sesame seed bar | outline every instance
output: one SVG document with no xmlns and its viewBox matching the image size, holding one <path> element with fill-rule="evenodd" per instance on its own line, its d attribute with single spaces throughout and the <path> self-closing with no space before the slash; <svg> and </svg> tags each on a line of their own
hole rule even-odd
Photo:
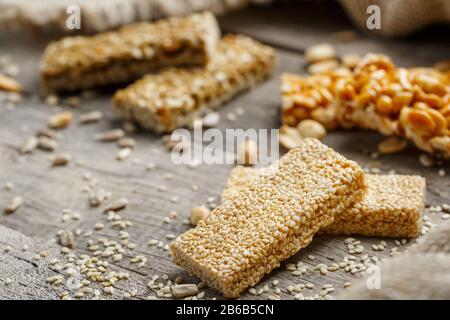
<svg viewBox="0 0 450 320">
<path fill-rule="evenodd" d="M 302 119 L 313 119 L 322 123 L 329 129 L 333 129 L 337 127 L 348 128 L 357 127 L 365 129 L 376 130 L 385 135 L 394 135 L 403 136 L 409 139 L 420 149 L 430 153 L 438 153 L 450 159 L 450 73 L 445 73 L 431 68 L 396 68 L 390 59 L 383 55 L 370 54 L 363 58 L 353 71 L 341 68 L 325 73 L 305 77 L 289 74 L 282 75 L 281 85 L 282 95 L 282 123 L 291 126 L 296 126 Z"/>
<path fill-rule="evenodd" d="M 344 212 L 336 216 L 334 222 L 320 231 L 320 233 L 343 235 L 352 235 L 350 234 L 369 236 L 412 238 L 418 236 L 420 231 L 425 198 L 425 179 L 419 176 L 405 175 L 382 175 L 366 174 L 367 192 L 363 199 Z M 265 174 L 266 168 L 252 168 L 239 166 L 231 170 L 226 187 L 222 194 L 222 199 L 226 199 L 239 192 L 243 188 L 254 183 L 261 174 Z"/>
<path fill-rule="evenodd" d="M 135 122 L 142 128 L 158 132 L 170 132 L 177 128 L 191 124 L 193 120 L 207 110 L 216 108 L 242 91 L 251 87 L 266 78 L 274 68 L 276 60 L 275 51 L 271 48 L 245 36 L 235 35 L 227 35 L 219 41 L 218 48 L 216 54 L 206 68 L 186 69 L 169 69 L 157 74 L 148 75 L 126 88 L 117 92 L 113 98 L 115 109 L 120 117 L 126 120 Z"/>
<path fill-rule="evenodd" d="M 215 51 L 220 35 L 219 27 L 215 18 L 211 13 L 206 12 L 183 17 L 174 17 L 151 23 L 143 22 L 125 26 L 116 31 L 107 32 L 92 36 L 78 36 L 66 37 L 58 41 L 50 43 L 44 52 L 41 69 L 43 85 L 47 92 L 74 91 L 102 86 L 119 84 L 134 81 L 147 73 L 155 71 L 163 67 L 178 66 L 205 66 Z"/>
<path fill-rule="evenodd" d="M 271 166 L 269 174 L 259 176 L 253 185 L 242 188 L 238 194 L 234 194 L 225 200 L 194 228 L 179 236 L 170 246 L 170 252 L 173 260 L 192 274 L 196 275 L 209 285 L 221 292 L 227 297 L 238 297 L 243 290 L 258 283 L 263 276 L 280 266 L 280 262 L 291 256 L 310 243 L 314 234 L 322 228 L 332 223 L 334 217 L 362 198 L 366 188 L 363 170 L 354 162 L 346 159 L 315 139 L 304 139 L 298 147 L 293 149 L 281 158 L 278 164 Z"/>
</svg>

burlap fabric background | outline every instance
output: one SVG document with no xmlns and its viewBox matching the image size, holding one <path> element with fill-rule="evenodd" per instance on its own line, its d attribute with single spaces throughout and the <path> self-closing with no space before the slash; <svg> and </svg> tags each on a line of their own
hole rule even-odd
<svg viewBox="0 0 450 320">
<path fill-rule="evenodd" d="M 157 19 L 162 17 L 178 15 L 185 15 L 195 11 L 209 10 L 217 14 L 240 8 L 250 3 L 260 3 L 267 2 L 267 0 L 0 0 L 0 28 L 17 29 L 30 29 L 38 31 L 52 31 L 67 32 L 65 25 L 68 16 L 66 10 L 69 5 L 76 5 L 80 7 L 82 27 L 82 32 L 98 32 L 114 28 L 132 22 Z"/>
<path fill-rule="evenodd" d="M 111 29 L 127 23 L 144 20 L 152 20 L 163 17 L 177 15 L 185 15 L 194 11 L 209 10 L 217 14 L 241 8 L 251 3 L 266 3 L 277 0 L 0 0 L 0 28 L 21 29 L 32 29 L 40 31 L 66 31 L 65 24 L 67 17 L 66 9 L 68 5 L 73 4 L 78 5 L 81 10 L 82 31 L 91 33 Z M 367 7 L 372 4 L 378 4 L 381 9 L 381 30 L 369 31 L 385 36 L 402 36 L 417 30 L 426 25 L 437 22 L 450 22 L 450 0 L 339 0 L 349 15 L 359 27 L 366 30 Z"/>
<path fill-rule="evenodd" d="M 354 22 L 362 29 L 379 34 L 383 36 L 394 37 L 403 36 L 415 31 L 427 25 L 434 23 L 450 23 L 450 0 L 339 0 Z M 368 30 L 366 27 L 366 20 L 368 16 L 366 12 L 368 6 L 375 4 L 381 8 L 381 30 Z"/>
</svg>

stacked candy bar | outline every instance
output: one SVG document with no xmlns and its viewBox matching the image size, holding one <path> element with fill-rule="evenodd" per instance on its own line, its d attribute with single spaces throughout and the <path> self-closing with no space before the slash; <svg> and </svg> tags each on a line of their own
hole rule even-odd
<svg viewBox="0 0 450 320">
<path fill-rule="evenodd" d="M 171 255 L 174 261 L 191 273 L 199 277 L 210 286 L 222 292 L 226 297 L 236 297 L 249 286 L 253 286 L 266 274 L 280 266 L 280 262 L 291 256 L 310 243 L 315 233 L 332 223 L 335 218 L 350 208 L 364 196 L 366 189 L 363 171 L 356 163 L 350 161 L 314 139 L 304 139 L 300 145 L 282 157 L 269 174 L 259 176 L 253 184 L 243 188 L 236 194 L 232 194 L 224 201 L 205 219 L 200 221 L 197 226 L 178 237 L 170 246 Z"/>
<path fill-rule="evenodd" d="M 366 174 L 367 193 L 361 201 L 356 203 L 350 208 L 336 217 L 333 223 L 323 229 L 321 233 L 331 234 L 348 235 L 352 234 L 368 236 L 391 237 L 412 238 L 418 236 L 420 231 L 425 199 L 425 179 L 419 176 L 403 175 L 382 175 Z M 264 175 L 268 169 L 256 169 L 248 167 L 238 166 L 231 171 L 227 181 L 227 185 L 222 195 L 222 201 L 225 201 L 234 194 L 238 194 L 241 189 L 254 183 L 260 175 Z"/>
<path fill-rule="evenodd" d="M 220 33 L 215 17 L 210 13 L 202 13 L 184 17 L 175 17 L 158 21 L 154 23 L 138 23 L 123 27 L 116 31 L 103 33 L 93 36 L 83 36 L 67 37 L 52 43 L 46 48 L 42 61 L 42 78 L 46 92 L 72 91 L 134 81 L 145 74 L 169 66 L 205 66 L 214 54 Z"/>
<path fill-rule="evenodd" d="M 140 127 L 158 132 L 169 132 L 179 127 L 190 124 L 194 118 L 199 116 L 208 109 L 214 109 L 240 92 L 251 87 L 266 78 L 274 68 L 276 60 L 275 53 L 273 49 L 247 37 L 242 36 L 228 35 L 219 42 L 217 52 L 206 68 L 188 69 L 169 69 L 157 74 L 148 75 L 126 88 L 117 92 L 114 97 L 114 103 L 117 113 L 124 119 L 136 122 Z"/>
</svg>

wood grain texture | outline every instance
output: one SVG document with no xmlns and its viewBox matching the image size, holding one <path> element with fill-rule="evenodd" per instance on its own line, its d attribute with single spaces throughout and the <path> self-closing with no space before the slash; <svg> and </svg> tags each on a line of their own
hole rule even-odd
<svg viewBox="0 0 450 320">
<path fill-rule="evenodd" d="M 45 42 L 34 37 L 25 37 L 19 41 L 3 34 L 0 38 L 6 45 L 0 47 L 0 54 L 11 54 L 20 67 L 19 79 L 24 85 L 28 93 L 14 110 L 10 111 L 4 102 L 0 103 L 0 207 L 4 206 L 15 194 L 24 197 L 24 205 L 11 215 L 0 214 L 0 299 L 49 299 L 58 298 L 59 291 L 45 283 L 45 278 L 54 273 L 46 264 L 51 256 L 59 255 L 59 246 L 53 242 L 59 229 L 92 231 L 96 222 L 103 222 L 106 227 L 100 231 L 94 231 L 92 238 L 105 237 L 118 241 L 118 233 L 106 220 L 101 207 L 93 209 L 89 207 L 87 194 L 82 190 L 87 183 L 82 176 L 89 172 L 100 187 L 112 192 L 114 198 L 127 197 L 131 203 L 120 215 L 134 223 L 129 229 L 130 241 L 137 243 L 137 248 L 126 253 L 126 258 L 122 262 L 113 264 L 113 268 L 130 272 L 132 280 L 120 283 L 118 293 L 112 298 L 122 298 L 124 293 L 137 288 L 139 300 L 152 294 L 145 285 L 153 275 L 167 274 L 172 281 L 181 274 L 187 282 L 198 281 L 173 264 L 165 250 L 147 245 L 149 240 L 156 239 L 167 243 L 166 234 L 178 235 L 190 227 L 181 222 L 189 217 L 191 207 L 206 203 L 209 197 L 219 198 L 231 166 L 218 165 L 193 168 L 173 164 L 159 136 L 144 132 L 133 135 L 138 143 L 130 158 L 120 163 L 115 158 L 118 148 L 115 143 L 99 143 L 92 138 L 95 133 L 122 126 L 111 110 L 111 92 L 100 92 L 96 96 L 84 99 L 78 108 L 48 106 L 39 99 L 40 89 L 38 62 Z M 225 31 L 241 32 L 270 43 L 278 48 L 279 64 L 276 74 L 268 81 L 250 91 L 242 94 L 220 110 L 221 118 L 218 128 L 279 128 L 279 75 L 284 71 L 304 73 L 305 61 L 300 53 L 308 44 L 331 41 L 330 32 L 354 28 L 337 7 L 314 7 L 308 2 L 308 9 L 296 4 L 292 7 L 254 8 L 229 14 L 220 20 Z M 385 172 L 393 170 L 401 174 L 420 174 L 428 179 L 427 204 L 434 205 L 450 202 L 450 178 L 437 176 L 438 167 L 425 168 L 418 161 L 419 151 L 411 147 L 399 154 L 373 159 L 368 155 L 384 137 L 372 132 L 354 131 L 337 131 L 329 134 L 324 142 L 366 168 L 375 167 Z M 449 46 L 432 34 L 429 38 L 421 36 L 402 41 L 388 41 L 368 38 L 362 34 L 355 42 L 337 45 L 338 52 L 382 52 L 390 54 L 399 65 L 430 65 L 438 59 L 450 56 Z M 101 110 L 106 118 L 97 124 L 80 125 L 76 122 L 61 132 L 62 136 L 57 151 L 70 153 L 74 160 L 66 167 L 50 168 L 49 153 L 38 150 L 29 155 L 19 155 L 17 149 L 25 139 L 46 125 L 49 116 L 67 108 L 77 116 L 89 110 Z M 257 287 L 260 288 L 276 279 L 280 281 L 281 299 L 293 299 L 286 289 L 289 285 L 310 282 L 315 285 L 314 289 L 305 289 L 303 293 L 308 296 L 318 293 L 324 284 L 333 284 L 337 290 L 331 296 L 338 296 L 345 281 L 350 281 L 356 277 L 342 271 L 330 272 L 328 276 L 323 276 L 314 271 L 302 276 L 294 276 L 281 267 L 263 280 Z M 312 267 L 321 262 L 329 264 L 348 255 L 343 236 L 319 236 L 309 246 L 287 261 L 301 261 Z M 30 254 L 19 250 L 25 242 L 33 253 L 47 247 L 51 255 L 38 263 L 31 261 Z M 390 251 L 372 252 L 371 245 L 383 239 L 355 237 L 361 241 L 370 256 L 387 257 Z M 65 208 L 81 214 L 81 220 L 61 222 L 62 212 Z M 135 254 L 142 254 L 149 259 L 145 267 L 137 268 L 128 261 Z M 79 236 L 74 251 L 79 254 L 87 253 L 86 246 L 87 237 Z M 246 112 L 234 122 L 227 121 L 226 115 L 242 107 Z M 178 212 L 177 218 L 170 223 L 163 222 L 171 211 Z M 256 297 L 245 292 L 241 299 L 267 298 L 267 294 Z M 207 290 L 206 298 L 223 298 L 214 291 Z M 439 214 L 429 213 L 430 220 L 439 223 Z M 155 169 L 148 172 L 145 168 L 149 162 L 157 164 Z M 5 245 L 10 245 L 15 249 L 10 253 L 2 252 Z M 15 186 L 9 191 L 2 187 L 9 181 Z M 17 279 L 8 286 L 4 282 L 6 277 Z M 394 239 L 388 239 L 388 248 L 394 246 Z M 448 163 L 442 167 L 450 174 Z M 308 259 L 307 255 L 315 255 L 315 260 Z M 173 196 L 180 198 L 174 203 Z M 192 185 L 199 186 L 195 192 Z M 168 190 L 160 191 L 162 185 Z"/>
</svg>

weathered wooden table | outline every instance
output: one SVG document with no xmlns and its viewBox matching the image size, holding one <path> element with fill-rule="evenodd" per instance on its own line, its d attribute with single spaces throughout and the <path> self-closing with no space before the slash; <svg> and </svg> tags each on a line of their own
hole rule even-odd
<svg viewBox="0 0 450 320">
<path fill-rule="evenodd" d="M 13 36 L 3 33 L 0 37 L 0 54 L 9 54 L 20 67 L 18 79 L 25 86 L 27 93 L 14 109 L 4 102 L 0 102 L 0 207 L 4 206 L 15 194 L 24 197 L 24 205 L 12 215 L 0 213 L 0 299 L 58 299 L 60 292 L 67 290 L 66 285 L 54 286 L 46 283 L 46 278 L 57 273 L 48 266 L 52 257 L 59 256 L 61 247 L 54 241 L 57 231 L 63 229 L 91 231 L 99 221 L 106 227 L 88 236 L 79 235 L 74 253 L 91 254 L 86 249 L 86 240 L 103 237 L 119 241 L 117 229 L 113 229 L 100 208 L 89 208 L 87 193 L 82 191 L 89 182 L 112 192 L 114 197 L 127 197 L 131 204 L 120 214 L 134 224 L 126 230 L 130 235 L 129 241 L 138 244 L 134 250 L 127 250 L 124 259 L 117 263 L 110 263 L 113 270 L 130 272 L 130 280 L 120 282 L 114 296 L 101 296 L 107 298 L 123 298 L 125 293 L 137 290 L 135 298 L 142 299 L 155 294 L 146 286 L 152 276 L 166 274 L 172 281 L 181 274 L 189 282 L 197 281 L 171 262 L 166 249 L 147 245 L 151 238 L 168 244 L 167 234 L 178 235 L 191 227 L 181 222 L 190 216 L 190 208 L 207 203 L 211 197 L 218 198 L 224 186 L 230 167 L 222 165 L 202 165 L 196 168 L 174 165 L 170 160 L 170 155 L 157 135 L 144 132 L 133 135 L 138 143 L 130 158 L 124 162 L 116 161 L 117 145 L 113 143 L 100 143 L 93 140 L 94 133 L 122 126 L 111 110 L 111 92 L 103 92 L 94 97 L 83 98 L 81 105 L 75 109 L 68 106 L 52 107 L 42 101 L 37 62 L 47 41 L 36 35 Z M 242 94 L 220 110 L 221 118 L 218 128 L 279 128 L 279 75 L 283 72 L 303 73 L 305 64 L 302 52 L 309 45 L 325 42 L 335 45 L 339 53 L 354 53 L 381 52 L 390 55 L 397 64 L 403 66 L 428 66 L 440 59 L 450 57 L 450 45 L 443 35 L 449 31 L 438 33 L 434 27 L 409 38 L 396 41 L 372 38 L 360 33 L 353 42 L 341 42 L 332 36 L 333 32 L 355 29 L 337 4 L 309 2 L 305 4 L 254 8 L 228 14 L 220 19 L 223 31 L 250 35 L 277 48 L 280 63 L 276 73 L 271 79 L 249 92 Z M 367 168 L 379 168 L 383 173 L 392 170 L 404 174 L 418 174 L 426 176 L 428 185 L 427 202 L 430 206 L 450 202 L 450 169 L 448 164 L 430 168 L 423 167 L 418 160 L 420 152 L 412 147 L 401 153 L 374 159 L 369 155 L 383 138 L 377 133 L 354 131 L 335 131 L 326 136 L 325 143 Z M 306 275 L 296 276 L 282 267 L 265 278 L 256 289 L 269 285 L 270 290 L 259 296 L 244 293 L 242 299 L 265 298 L 273 294 L 272 280 L 278 280 L 282 299 L 292 299 L 293 295 L 287 291 L 287 286 L 310 282 L 315 285 L 313 289 L 304 289 L 304 296 L 318 294 L 324 284 L 332 284 L 336 290 L 330 295 L 336 298 L 343 289 L 343 283 L 359 277 L 341 270 L 324 276 L 312 270 L 318 263 L 330 264 L 333 260 L 338 261 L 348 254 L 343 236 L 321 236 L 315 238 L 311 245 L 294 256 L 288 262 L 302 261 L 312 268 Z M 19 155 L 17 150 L 24 140 L 46 125 L 48 117 L 64 109 L 69 109 L 78 115 L 89 110 L 101 110 L 107 117 L 97 124 L 80 126 L 76 123 L 63 131 L 58 150 L 70 153 L 74 160 L 66 167 L 51 168 L 46 151 L 37 151 L 29 155 Z M 370 247 L 384 239 L 355 237 L 360 240 L 369 256 L 388 257 L 395 239 L 387 239 L 387 250 L 374 252 Z M 65 208 L 80 214 L 80 220 L 61 221 Z M 130 257 L 143 254 L 148 260 L 143 268 L 130 263 Z M 231 123 L 225 115 L 242 107 L 246 113 Z M 439 214 L 426 212 L 430 221 L 437 224 L 442 220 Z M 37 260 L 32 257 L 44 249 L 48 251 L 49 257 Z M 169 223 L 164 221 L 172 210 L 179 215 Z M 220 297 L 216 292 L 206 289 L 205 298 Z M 145 170 L 148 163 L 156 163 L 155 170 Z M 437 171 L 442 168 L 447 171 L 447 176 L 438 176 Z M 2 187 L 9 182 L 13 184 L 12 190 Z M 10 253 L 3 250 L 6 246 L 12 246 Z M 93 176 L 90 181 L 85 181 L 86 174 Z"/>
</svg>

